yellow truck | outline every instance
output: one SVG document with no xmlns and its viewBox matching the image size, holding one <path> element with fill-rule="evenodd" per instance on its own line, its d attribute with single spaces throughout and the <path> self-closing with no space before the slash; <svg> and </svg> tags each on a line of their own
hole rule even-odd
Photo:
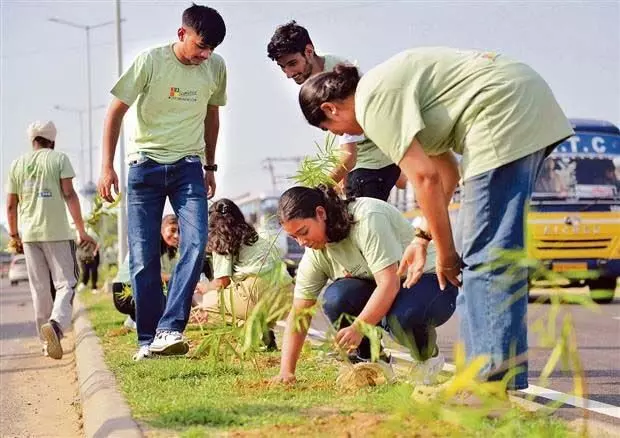
<svg viewBox="0 0 620 438">
<path fill-rule="evenodd" d="M 613 298 L 617 279 L 620 275 L 620 130 L 613 123 L 597 120 L 573 119 L 575 135 L 559 145 L 545 161 L 536 183 L 527 220 L 527 250 L 530 257 L 541 261 L 552 271 L 579 277 L 579 273 L 589 273 L 592 278 L 581 281 L 589 284 L 593 299 L 598 302 L 610 302 Z"/>
</svg>

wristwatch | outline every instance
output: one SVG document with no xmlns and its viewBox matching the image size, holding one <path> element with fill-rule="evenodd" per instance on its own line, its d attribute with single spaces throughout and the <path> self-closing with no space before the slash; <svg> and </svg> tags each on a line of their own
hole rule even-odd
<svg viewBox="0 0 620 438">
<path fill-rule="evenodd" d="M 217 164 L 214 164 L 210 165 L 204 165 L 203 168 L 206 171 L 217 171 L 218 167 L 218 165 Z"/>
<path fill-rule="evenodd" d="M 432 240 L 432 236 L 429 231 L 428 233 L 420 228 L 416 228 L 415 231 L 415 237 L 420 238 L 422 239 L 430 242 Z"/>
<path fill-rule="evenodd" d="M 9 234 L 9 237 L 13 239 L 17 238 L 19 237 L 19 233 L 15 233 L 13 234 Z"/>
</svg>

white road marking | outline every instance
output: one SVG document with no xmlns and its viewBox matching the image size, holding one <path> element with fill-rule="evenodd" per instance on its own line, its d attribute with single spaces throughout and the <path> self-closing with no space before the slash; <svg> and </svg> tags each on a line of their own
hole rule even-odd
<svg viewBox="0 0 620 438">
<path fill-rule="evenodd" d="M 533 385 L 529 385 L 527 389 L 519 391 L 521 392 L 554 401 L 558 401 L 569 405 L 616 418 L 620 418 L 620 407 L 588 399 Z M 411 362 L 412 359 L 410 355 L 402 352 L 390 349 L 385 350 L 394 357 L 403 360 Z M 324 332 L 310 328 L 307 334 L 312 338 L 322 341 L 326 339 Z M 444 364 L 444 371 L 451 372 L 455 372 L 455 366 L 452 364 Z M 283 328 L 286 326 L 285 321 L 280 321 L 276 324 Z M 620 320 L 620 317 L 613 318 Z"/>
</svg>

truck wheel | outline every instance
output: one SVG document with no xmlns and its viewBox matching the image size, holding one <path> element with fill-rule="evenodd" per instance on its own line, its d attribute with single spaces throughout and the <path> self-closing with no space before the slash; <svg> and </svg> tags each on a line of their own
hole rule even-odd
<svg viewBox="0 0 620 438">
<path fill-rule="evenodd" d="M 616 277 L 602 277 L 597 279 L 588 281 L 588 284 L 590 288 L 590 294 L 593 300 L 597 303 L 602 304 L 606 304 L 612 302 L 614 298 L 616 286 Z"/>
</svg>

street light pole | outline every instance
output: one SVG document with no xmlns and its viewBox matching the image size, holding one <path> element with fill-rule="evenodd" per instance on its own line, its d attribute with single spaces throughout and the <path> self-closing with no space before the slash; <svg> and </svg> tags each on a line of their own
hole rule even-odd
<svg viewBox="0 0 620 438">
<path fill-rule="evenodd" d="M 123 126 L 121 125 L 118 147 L 120 160 L 119 173 L 119 188 L 122 194 L 122 197 L 119 205 L 117 221 L 118 253 L 118 267 L 122 266 L 128 249 L 127 236 L 127 224 L 126 207 L 127 191 L 125 182 L 126 176 L 124 134 Z M 122 50 L 122 42 L 121 21 L 122 23 L 120 0 L 114 0 L 116 36 L 117 67 L 117 71 L 119 78 L 123 73 Z"/>
<path fill-rule="evenodd" d="M 85 27 L 86 39 L 87 77 L 87 100 L 88 122 L 88 137 L 89 159 L 89 181 L 93 182 L 92 137 L 92 89 L 91 66 L 90 34 L 90 27 Z"/>
<path fill-rule="evenodd" d="M 93 152 L 92 141 L 92 89 L 91 66 L 90 30 L 106 26 L 115 23 L 114 21 L 108 21 L 93 25 L 85 25 L 57 18 L 50 18 L 49 21 L 71 27 L 80 29 L 85 31 L 86 41 L 87 80 L 87 99 L 88 121 L 88 139 L 89 161 L 89 185 L 93 185 L 93 175 L 92 156 Z"/>
<path fill-rule="evenodd" d="M 82 171 L 85 167 L 84 144 L 84 113 L 88 113 L 92 115 L 93 111 L 105 108 L 105 105 L 100 105 L 83 109 L 79 108 L 75 108 L 62 105 L 54 105 L 54 109 L 58 111 L 78 114 L 79 118 L 80 146 L 80 170 Z M 79 179 L 83 182 L 85 189 L 87 186 L 88 180 L 84 177 Z M 90 174 L 91 178 L 90 181 L 92 181 L 92 161 L 91 164 L 91 170 Z"/>
</svg>

